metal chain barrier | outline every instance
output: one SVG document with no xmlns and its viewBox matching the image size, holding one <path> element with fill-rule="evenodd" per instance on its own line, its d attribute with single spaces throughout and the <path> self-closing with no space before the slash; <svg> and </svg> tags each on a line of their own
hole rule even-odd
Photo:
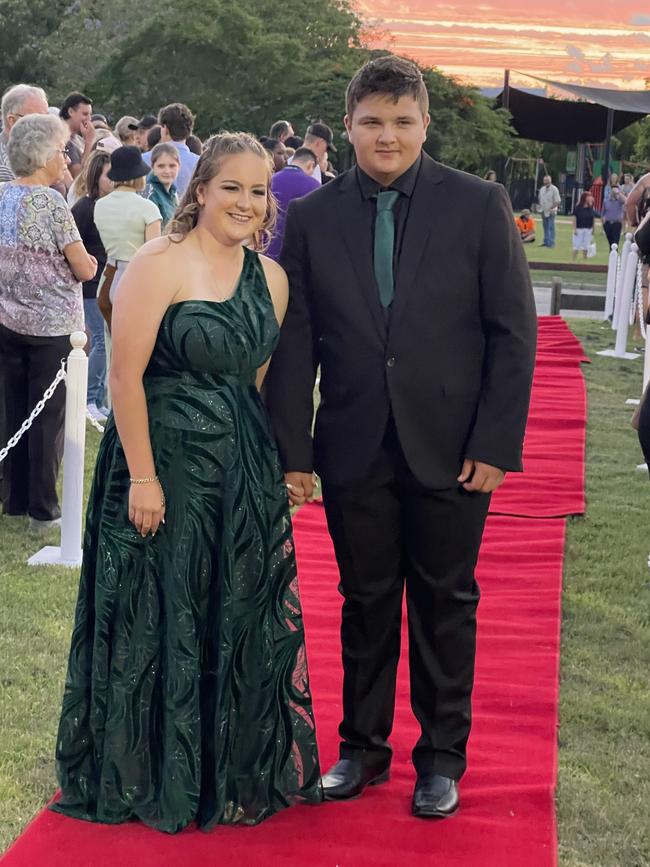
<svg viewBox="0 0 650 867">
<path fill-rule="evenodd" d="M 103 434 L 105 429 L 99 422 L 92 417 L 88 409 L 86 409 L 86 419 L 98 432 Z"/>
<path fill-rule="evenodd" d="M 61 366 L 52 382 L 45 391 L 42 398 L 37 403 L 27 419 L 23 423 L 17 432 L 11 436 L 6 445 L 0 451 L 0 464 L 4 461 L 11 449 L 16 446 L 22 437 L 32 426 L 34 422 L 43 410 L 47 401 L 52 397 L 60 382 L 65 381 L 66 377 L 66 371 L 65 369 L 66 359 L 61 359 Z M 104 427 L 94 420 L 86 408 L 86 418 L 99 433 L 104 433 Z"/>
<path fill-rule="evenodd" d="M 6 446 L 0 450 L 0 463 L 3 462 L 9 452 L 20 440 L 26 431 L 30 429 L 33 423 L 43 410 L 47 401 L 51 398 L 60 382 L 65 380 L 66 375 L 65 368 L 65 359 L 62 359 L 60 368 L 51 384 L 45 391 L 41 400 L 39 400 L 28 418 L 23 423 L 19 429 L 9 440 Z"/>
</svg>

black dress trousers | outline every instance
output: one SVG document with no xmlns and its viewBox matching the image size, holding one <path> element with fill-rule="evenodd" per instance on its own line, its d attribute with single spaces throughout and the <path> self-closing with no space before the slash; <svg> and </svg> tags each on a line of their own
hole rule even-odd
<svg viewBox="0 0 650 867">
<path fill-rule="evenodd" d="M 379 454 L 366 478 L 352 486 L 340 487 L 324 484 L 323 494 L 329 530 L 332 537 L 341 578 L 339 589 L 344 599 L 341 631 L 344 675 L 341 756 L 371 762 L 390 757 L 389 739 L 393 722 L 397 664 L 399 660 L 403 594 L 406 585 L 409 638 L 411 703 L 422 732 L 412 754 L 417 771 L 433 771 L 459 780 L 466 768 L 466 746 L 471 724 L 471 696 L 474 675 L 476 620 L 479 591 L 474 572 L 491 496 L 467 492 L 460 486 L 440 491 L 425 488 L 414 478 L 403 455 L 394 425 L 390 422 Z"/>
<path fill-rule="evenodd" d="M 11 515 L 27 514 L 38 520 L 52 520 L 61 516 L 56 489 L 56 484 L 62 456 L 65 412 L 65 385 L 60 383 L 42 412 L 4 461 L 2 483 L 2 500 L 4 513 Z M 41 398 L 60 367 L 61 359 L 67 356 L 70 350 L 69 336 L 46 337 L 23 335 L 0 325 L 0 367 L 2 382 L 0 390 L 4 404 L 5 430 L 8 436 L 15 433 Z"/>
</svg>

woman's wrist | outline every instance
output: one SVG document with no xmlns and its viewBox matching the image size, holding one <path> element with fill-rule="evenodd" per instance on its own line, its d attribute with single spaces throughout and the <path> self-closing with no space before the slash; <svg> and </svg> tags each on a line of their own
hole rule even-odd
<svg viewBox="0 0 650 867">
<path fill-rule="evenodd" d="M 153 476 L 134 477 L 130 477 L 130 483 L 133 485 L 143 485 L 148 484 L 159 483 L 159 479 L 158 475 L 151 475 Z"/>
</svg>

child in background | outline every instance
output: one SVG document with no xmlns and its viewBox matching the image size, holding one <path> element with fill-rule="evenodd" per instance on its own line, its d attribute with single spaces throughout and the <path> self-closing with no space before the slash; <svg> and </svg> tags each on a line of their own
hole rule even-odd
<svg viewBox="0 0 650 867">
<path fill-rule="evenodd" d="M 578 204 L 573 211 L 574 224 L 573 241 L 573 261 L 577 260 L 579 251 L 583 253 L 583 258 L 587 258 L 588 253 L 593 237 L 593 231 L 595 218 L 599 216 L 594 207 L 594 199 L 591 193 L 584 191 L 581 196 Z"/>
<path fill-rule="evenodd" d="M 535 240 L 535 224 L 529 209 L 523 209 L 520 217 L 515 218 L 515 222 L 523 242 L 526 243 L 533 243 Z"/>
<path fill-rule="evenodd" d="M 148 176 L 144 196 L 156 204 L 162 217 L 162 228 L 172 218 L 178 205 L 178 197 L 175 183 L 180 167 L 180 158 L 177 148 L 171 143 L 158 143 L 151 151 L 151 171 Z"/>
</svg>

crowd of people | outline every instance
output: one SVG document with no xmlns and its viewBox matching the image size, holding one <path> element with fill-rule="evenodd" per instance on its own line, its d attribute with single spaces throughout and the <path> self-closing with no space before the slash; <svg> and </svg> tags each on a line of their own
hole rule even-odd
<svg viewBox="0 0 650 867">
<path fill-rule="evenodd" d="M 626 172 L 621 183 L 617 173 L 611 173 L 603 191 L 601 208 L 596 208 L 593 192 L 589 190 L 582 191 L 570 216 L 573 224 L 572 243 L 572 257 L 575 262 L 581 254 L 585 259 L 595 253 L 594 234 L 596 220 L 600 220 L 608 246 L 620 243 L 622 233 L 629 228 L 637 227 L 648 207 L 642 195 L 648 175 L 644 175 L 636 185 L 632 175 Z M 546 174 L 537 195 L 537 200 L 533 206 L 542 219 L 543 237 L 540 246 L 551 248 L 556 246 L 556 221 L 562 202 L 561 195 L 550 174 Z M 515 221 L 523 243 L 532 243 L 536 242 L 536 226 L 530 209 L 523 209 Z M 487 180 L 496 181 L 496 173 L 492 170 L 485 175 Z"/>
<path fill-rule="evenodd" d="M 157 115 L 122 116 L 111 126 L 104 114 L 94 113 L 91 98 L 77 91 L 68 95 L 59 108 L 49 106 L 44 90 L 20 83 L 8 89 L 2 99 L 2 131 L 0 135 L 0 193 L 3 251 L 0 260 L 0 324 L 5 338 L 0 343 L 4 384 L 0 423 L 0 440 L 14 432 L 50 383 L 68 347 L 67 334 L 86 328 L 89 354 L 87 409 L 93 420 L 104 424 L 110 412 L 110 392 L 107 385 L 110 368 L 112 306 L 123 273 L 141 245 L 164 233 L 190 183 L 204 145 L 193 132 L 195 117 L 186 105 L 174 102 L 160 109 Z M 32 529 L 47 529 L 61 519 L 55 485 L 62 455 L 64 389 L 58 389 L 35 425 L 7 459 L 2 472 L 4 514 L 28 515 Z M 273 163 L 273 192 L 280 203 L 279 216 L 267 254 L 277 259 L 281 250 L 284 221 L 289 203 L 336 176 L 327 154 L 336 150 L 331 128 L 321 122 L 310 125 L 301 139 L 288 121 L 278 121 L 260 141 Z M 27 489 L 21 482 L 29 477 Z"/>
</svg>

